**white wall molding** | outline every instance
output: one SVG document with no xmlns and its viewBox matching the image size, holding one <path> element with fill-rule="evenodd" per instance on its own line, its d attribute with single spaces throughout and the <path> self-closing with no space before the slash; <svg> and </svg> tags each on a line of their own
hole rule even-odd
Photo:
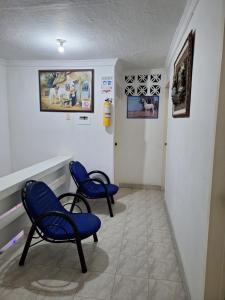
<svg viewBox="0 0 225 300">
<path fill-rule="evenodd" d="M 176 52 L 176 50 L 179 46 L 190 22 L 197 7 L 200 0 L 189 0 L 187 4 L 185 9 L 178 26 L 176 30 L 173 38 L 170 47 L 168 55 L 166 59 L 166 63 L 165 66 L 167 70 L 170 65 Z"/>
<path fill-rule="evenodd" d="M 163 74 L 165 73 L 165 69 L 163 68 L 155 68 L 151 69 L 135 69 L 123 70 L 122 72 L 122 76 L 128 75 L 132 75 L 135 74 L 133 75 L 144 74 L 152 74 L 159 73 Z"/>
<path fill-rule="evenodd" d="M 8 67 L 26 67 L 53 68 L 61 68 L 70 67 L 71 69 L 71 65 L 74 65 L 74 68 L 88 68 L 106 66 L 115 66 L 117 62 L 118 58 L 110 58 L 112 59 L 108 59 L 80 60 L 7 60 L 7 63 L 6 61 Z"/>
</svg>

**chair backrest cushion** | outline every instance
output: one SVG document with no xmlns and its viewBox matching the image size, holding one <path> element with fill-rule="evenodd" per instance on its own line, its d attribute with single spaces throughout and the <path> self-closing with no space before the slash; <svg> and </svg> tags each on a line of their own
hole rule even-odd
<svg viewBox="0 0 225 300">
<path fill-rule="evenodd" d="M 87 171 L 83 165 L 80 162 L 76 161 L 70 163 L 70 170 L 71 174 L 74 179 L 76 184 L 80 185 L 81 182 L 89 178 L 88 172 Z"/>
<path fill-rule="evenodd" d="M 65 210 L 64 208 L 56 196 L 50 188 L 43 182 L 38 181 L 34 181 L 34 182 L 27 184 L 26 187 L 25 195 L 24 200 L 29 216 L 34 220 L 35 220 L 42 214 L 51 211 L 57 211 L 64 212 Z"/>
</svg>

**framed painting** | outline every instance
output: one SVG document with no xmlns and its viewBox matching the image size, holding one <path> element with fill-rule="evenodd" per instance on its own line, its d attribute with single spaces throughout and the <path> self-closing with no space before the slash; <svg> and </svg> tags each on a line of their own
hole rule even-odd
<svg viewBox="0 0 225 300">
<path fill-rule="evenodd" d="M 182 118 L 190 116 L 191 92 L 192 86 L 192 78 L 193 60 L 194 50 L 195 32 L 191 31 L 182 48 L 174 64 L 174 74 L 172 90 L 172 95 L 173 109 L 172 113 L 174 118 Z"/>
<path fill-rule="evenodd" d="M 158 118 L 159 106 L 159 96 L 128 96 L 127 99 L 127 118 L 144 119 L 156 119 Z"/>
<path fill-rule="evenodd" d="M 77 70 L 40 70 L 39 75 L 40 111 L 56 112 L 87 112 L 89 113 L 94 112 L 94 69 L 79 69 Z"/>
</svg>

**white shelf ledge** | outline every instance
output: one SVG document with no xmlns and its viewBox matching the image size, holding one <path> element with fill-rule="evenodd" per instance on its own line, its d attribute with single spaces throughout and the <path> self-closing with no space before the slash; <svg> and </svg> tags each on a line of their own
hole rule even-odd
<svg viewBox="0 0 225 300">
<path fill-rule="evenodd" d="M 0 179 L 0 200 L 1 200 L 20 190 L 23 186 L 26 181 L 30 179 L 33 179 L 38 180 L 43 177 L 59 169 L 65 165 L 67 165 L 71 159 L 71 157 L 69 156 L 58 156 L 53 158 L 37 164 L 33 165 L 29 167 L 2 177 Z"/>
<path fill-rule="evenodd" d="M 0 215 L 0 230 L 7 226 L 14 221 L 19 217 L 25 213 L 25 210 L 22 203 L 20 203 L 18 204 L 9 210 L 4 213 L 5 214 Z M 51 183 L 50 182 L 49 186 L 54 192 L 56 190 L 63 185 L 66 181 L 66 175 L 62 175 Z"/>
</svg>

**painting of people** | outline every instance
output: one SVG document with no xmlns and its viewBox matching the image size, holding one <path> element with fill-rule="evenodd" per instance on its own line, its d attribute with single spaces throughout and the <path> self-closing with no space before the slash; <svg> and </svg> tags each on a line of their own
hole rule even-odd
<svg viewBox="0 0 225 300">
<path fill-rule="evenodd" d="M 39 72 L 39 79 L 40 101 L 40 110 L 43 111 L 68 112 L 94 112 L 94 70 L 43 70 Z"/>
</svg>

